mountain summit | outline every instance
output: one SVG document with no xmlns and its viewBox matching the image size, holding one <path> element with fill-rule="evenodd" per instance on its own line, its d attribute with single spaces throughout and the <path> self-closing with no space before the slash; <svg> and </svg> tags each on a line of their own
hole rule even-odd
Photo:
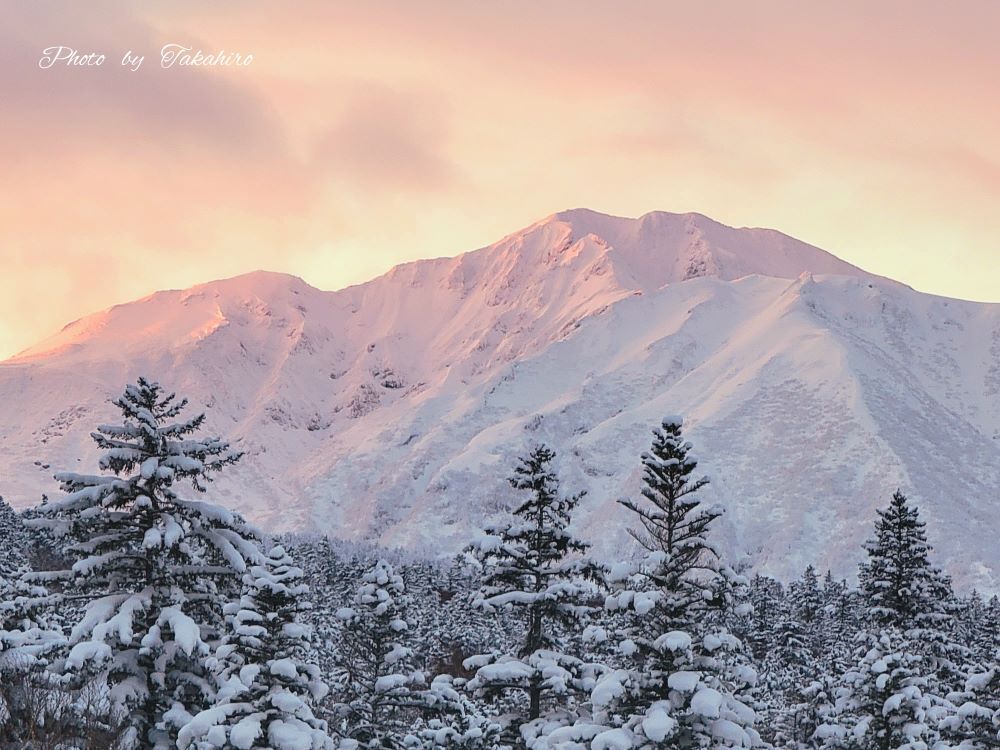
<svg viewBox="0 0 1000 750">
<path fill-rule="evenodd" d="M 949 570 L 961 584 L 998 588 L 1000 561 L 990 531 L 1000 467 L 1000 306 L 932 297 L 863 271 L 824 251 L 772 230 L 729 228 L 698 214 L 651 213 L 632 220 L 579 209 L 552 215 L 487 247 L 458 256 L 406 263 L 367 283 L 332 292 L 316 289 L 296 277 L 261 272 L 155 295 L 84 318 L 0 366 L 0 398 L 6 406 L 0 426 L 0 493 L 22 507 L 56 491 L 53 470 L 95 466 L 89 431 L 109 417 L 108 399 L 141 373 L 157 378 L 209 410 L 210 426 L 248 451 L 242 467 L 220 482 L 222 497 L 267 528 L 313 530 L 444 552 L 461 547 L 484 520 L 510 506 L 506 477 L 526 444 L 544 440 L 556 449 L 566 488 L 590 490 L 581 506 L 579 532 L 611 551 L 626 539 L 617 499 L 639 492 L 640 455 L 663 414 L 683 413 L 687 432 L 713 481 L 706 493 L 727 509 L 721 528 L 729 549 L 770 573 L 792 577 L 808 562 L 846 574 L 853 570 L 876 510 L 898 486 L 919 503 Z"/>
<path fill-rule="evenodd" d="M 537 226 L 556 224 L 567 228 L 572 238 L 596 237 L 605 243 L 614 262 L 622 265 L 641 289 L 651 291 L 666 284 L 706 275 L 732 281 L 751 274 L 793 279 L 806 272 L 817 274 L 836 274 L 865 277 L 869 274 L 825 251 L 771 229 L 735 229 L 696 213 L 677 214 L 659 211 L 648 213 L 636 219 L 611 216 L 584 209 L 575 209 L 555 214 Z"/>
</svg>

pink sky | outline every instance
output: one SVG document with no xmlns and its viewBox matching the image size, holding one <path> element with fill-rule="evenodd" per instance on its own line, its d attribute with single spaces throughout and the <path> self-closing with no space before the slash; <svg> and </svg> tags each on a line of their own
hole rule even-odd
<svg viewBox="0 0 1000 750">
<path fill-rule="evenodd" d="M 284 2 L 164 0 L 136 2 L 38 0 L 6 5 L 0 36 L 0 357 L 11 355 L 81 315 L 150 293 L 262 268 L 294 273 L 325 289 L 363 281 L 404 260 L 471 250 L 559 209 L 581 206 L 628 216 L 652 210 L 697 211 L 732 225 L 774 226 L 856 264 L 937 294 L 1000 302 L 1000 97 L 996 96 L 1000 2 L 854 2 L 543 2 Z M 231 69 L 159 69 L 156 52 L 167 42 L 254 54 L 251 67 Z M 109 55 L 103 68 L 37 68 L 42 49 L 59 43 Z M 127 49 L 147 56 L 137 74 L 118 65 Z"/>
</svg>

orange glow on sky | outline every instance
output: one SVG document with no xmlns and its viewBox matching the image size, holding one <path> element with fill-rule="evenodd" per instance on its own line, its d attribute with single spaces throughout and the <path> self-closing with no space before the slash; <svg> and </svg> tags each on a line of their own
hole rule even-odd
<svg viewBox="0 0 1000 750">
<path fill-rule="evenodd" d="M 529 1 L 489 2 L 299 2 L 160 0 L 144 2 L 41 0 L 6 5 L 0 33 L 0 358 L 7 357 L 81 315 L 164 288 L 176 288 L 261 268 L 293 273 L 324 289 L 363 281 L 402 261 L 471 250 L 560 209 L 581 206 L 632 217 L 650 210 L 697 211 L 732 225 L 770 226 L 817 245 L 857 265 L 936 294 L 1000 302 L 1000 103 L 995 84 L 1000 62 L 1000 2 L 811 2 L 772 0 L 758 3 Z M 160 70 L 156 51 L 167 42 L 254 54 L 251 67 Z M 59 43 L 109 55 L 102 68 L 37 68 L 41 50 Z M 147 55 L 136 74 L 118 64 L 126 49 Z"/>
</svg>

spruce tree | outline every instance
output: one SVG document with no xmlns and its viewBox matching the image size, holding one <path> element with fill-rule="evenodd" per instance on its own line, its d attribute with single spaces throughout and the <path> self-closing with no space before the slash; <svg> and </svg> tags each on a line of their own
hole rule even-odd
<svg viewBox="0 0 1000 750">
<path fill-rule="evenodd" d="M 690 452 L 692 445 L 682 439 L 682 422 L 680 418 L 671 417 L 663 420 L 660 428 L 654 430 L 654 439 L 649 452 L 642 454 L 644 488 L 641 493 L 650 505 L 645 505 L 626 499 L 619 502 L 638 516 L 643 530 L 630 528 L 629 532 L 643 548 L 649 551 L 660 551 L 682 558 L 677 562 L 687 568 L 694 568 L 708 557 L 713 556 L 706 540 L 708 526 L 722 513 L 716 509 L 703 507 L 696 493 L 710 482 L 707 477 L 694 475 L 698 463 Z"/>
<path fill-rule="evenodd" d="M 319 669 L 311 661 L 310 629 L 299 619 L 311 606 L 305 599 L 309 589 L 303 582 L 303 573 L 281 546 L 275 545 L 263 562 L 252 566 L 243 579 L 241 599 L 226 606 L 228 631 L 208 666 L 214 669 L 219 687 L 214 705 L 198 714 L 179 732 L 179 749 L 222 750 L 227 748 L 271 750 L 325 750 L 334 746 L 326 730 L 326 724 L 315 717 L 312 704 L 326 695 L 327 688 L 320 678 Z"/>
<path fill-rule="evenodd" d="M 862 606 L 857 592 L 849 590 L 845 580 L 834 580 L 832 573 L 828 570 L 824 578 L 822 593 L 822 608 L 820 625 L 822 649 L 820 656 L 820 665 L 825 674 L 840 675 L 854 663 L 854 643 L 860 626 Z"/>
<path fill-rule="evenodd" d="M 863 636 L 862 654 L 855 666 L 841 677 L 835 692 L 836 697 L 833 721 L 818 729 L 817 737 L 825 740 L 825 746 L 839 750 L 920 750 L 934 745 L 939 738 L 938 723 L 949 713 L 946 701 L 934 694 L 923 659 L 912 650 L 912 643 L 897 628 L 888 627 Z"/>
<path fill-rule="evenodd" d="M 62 669 L 81 676 L 106 673 L 110 699 L 127 711 L 132 741 L 145 748 L 173 748 L 179 728 L 213 699 L 213 688 L 204 664 L 221 632 L 223 604 L 234 595 L 248 562 L 261 557 L 254 532 L 242 519 L 224 508 L 181 495 L 182 486 L 203 493 L 213 474 L 235 463 L 241 457 L 224 440 L 197 436 L 205 417 L 179 418 L 188 403 L 165 392 L 159 384 L 141 378 L 114 402 L 124 415 L 121 424 L 100 425 L 91 436 L 104 452 L 100 460 L 101 475 L 56 474 L 67 497 L 39 506 L 44 525 L 67 541 L 64 553 L 77 561 L 62 576 L 76 595 L 90 602 L 70 637 L 72 646 Z"/>
<path fill-rule="evenodd" d="M 823 601 L 823 595 L 818 576 L 813 565 L 808 565 L 799 580 L 792 582 L 789 587 L 789 597 L 794 617 L 808 628 L 819 619 L 822 613 Z"/>
<path fill-rule="evenodd" d="M 500 750 L 506 746 L 502 744 L 502 727 L 483 713 L 482 709 L 461 692 L 463 687 L 461 679 L 456 680 L 447 674 L 435 677 L 428 692 L 428 706 L 410 727 L 411 731 L 405 739 L 406 748 L 414 750 Z"/>
<path fill-rule="evenodd" d="M 16 675 L 22 676 L 47 664 L 48 657 L 61 645 L 63 640 L 57 628 L 50 620 L 52 599 L 45 588 L 31 581 L 31 570 L 24 553 L 30 545 L 30 534 L 14 510 L 0 496 L 0 681 L 8 682 Z"/>
<path fill-rule="evenodd" d="M 927 541 L 924 522 L 920 520 L 918 509 L 910 506 L 905 496 L 897 490 L 886 510 L 878 512 L 875 537 L 867 543 L 868 563 L 862 566 L 859 575 L 868 616 L 876 625 L 900 629 L 912 642 L 912 649 L 924 656 L 931 674 L 932 690 L 944 695 L 965 679 L 960 664 L 968 659 L 968 651 L 954 639 L 955 620 L 952 613 L 956 605 L 950 581 L 929 559 L 930 546 Z"/>
<path fill-rule="evenodd" d="M 462 659 L 470 653 L 480 653 L 482 644 L 507 643 L 509 627 L 495 616 L 471 609 L 463 602 L 475 587 L 469 573 L 475 569 L 464 559 L 463 571 L 449 576 L 436 564 L 426 560 L 410 561 L 394 567 L 381 558 L 383 550 L 331 539 L 299 535 L 283 537 L 282 543 L 304 567 L 313 605 L 301 615 L 315 628 L 316 655 L 324 676 L 334 690 L 322 712 L 331 718 L 331 733 L 340 737 L 342 749 L 360 743 L 420 750 L 491 750 L 498 745 L 500 728 L 484 716 L 481 708 L 464 690 Z"/>
<path fill-rule="evenodd" d="M 407 643 L 410 626 L 406 619 L 408 599 L 403 579 L 386 560 L 379 560 L 364 576 L 350 606 L 339 609 L 337 616 L 342 624 L 335 664 L 339 702 L 334 707 L 338 732 L 365 747 L 400 747 L 408 733 L 408 729 L 426 703 L 424 691 L 427 686 L 424 674 L 416 667 L 413 649 Z"/>
<path fill-rule="evenodd" d="M 472 605 L 490 611 L 509 609 L 520 622 L 524 634 L 515 654 L 497 650 L 465 660 L 467 668 L 477 670 L 468 687 L 489 698 L 506 698 L 514 703 L 504 721 L 514 742 L 525 742 L 542 731 L 573 721 L 572 711 L 577 701 L 593 683 L 595 666 L 566 652 L 568 644 L 582 632 L 586 617 L 594 608 L 596 570 L 585 556 L 588 546 L 570 531 L 571 514 L 584 494 L 565 496 L 560 493 L 558 478 L 550 467 L 556 453 L 542 444 L 521 458 L 508 483 L 525 497 L 513 510 L 514 522 L 490 530 L 471 547 L 482 566 L 482 583 Z M 519 705 L 511 693 L 524 695 L 526 705 Z"/>
<path fill-rule="evenodd" d="M 53 695 L 58 686 L 44 670 L 65 646 L 65 638 L 56 624 L 51 621 L 51 598 L 45 589 L 28 581 L 29 570 L 22 560 L 11 565 L 0 559 L 0 747 L 31 747 L 33 740 L 46 731 L 44 725 L 54 717 L 48 712 L 37 713 L 49 700 L 38 701 L 39 694 Z M 65 727 L 74 723 L 63 721 Z"/>
<path fill-rule="evenodd" d="M 980 636 L 977 640 L 980 646 L 981 656 L 994 656 L 1000 649 L 1000 598 L 994 593 L 986 603 L 979 631 Z"/>
<path fill-rule="evenodd" d="M 940 609 L 935 599 L 936 572 L 930 564 L 928 555 L 930 548 L 926 538 L 924 522 L 920 520 L 917 508 L 909 505 L 905 496 L 898 489 L 893 495 L 888 508 L 877 510 L 878 517 L 875 526 L 875 537 L 867 543 L 868 563 L 862 566 L 859 575 L 862 591 L 867 600 L 868 615 L 879 624 L 907 628 L 919 621 L 926 621 Z"/>
<path fill-rule="evenodd" d="M 745 634 L 741 630 L 741 634 L 745 639 L 745 646 L 756 661 L 761 662 L 770 654 L 774 653 L 776 632 L 779 622 L 783 619 L 784 601 L 784 591 L 781 583 L 772 578 L 756 573 L 751 579 L 747 588 L 746 598 L 750 608 Z"/>
<path fill-rule="evenodd" d="M 689 443 L 683 440 L 680 419 L 665 419 L 654 435 L 652 450 L 643 456 L 646 506 L 626 500 L 623 504 L 638 515 L 644 530 L 632 534 L 650 553 L 642 564 L 617 564 L 610 575 L 618 590 L 607 598 L 608 609 L 628 612 L 631 616 L 611 640 L 617 641 L 621 667 L 604 674 L 592 693 L 597 728 L 593 746 L 645 748 L 750 747 L 760 742 L 750 693 L 757 675 L 741 654 L 742 644 L 719 624 L 721 612 L 730 607 L 734 586 L 746 584 L 722 563 L 708 538 L 709 526 L 721 513 L 702 507 L 696 492 L 707 484 L 707 478 L 692 479 L 697 466 Z"/>
<path fill-rule="evenodd" d="M 910 506 L 902 492 L 895 492 L 887 509 L 878 511 L 874 538 L 867 543 L 868 561 L 862 565 L 859 574 L 866 626 L 858 633 L 854 665 L 843 674 L 838 684 L 836 706 L 829 723 L 821 732 L 832 747 L 883 750 L 934 744 L 939 738 L 938 725 L 952 710 L 946 696 L 953 692 L 961 675 L 958 663 L 966 653 L 952 638 L 953 620 L 946 606 L 951 597 L 949 581 L 929 561 L 929 545 L 917 509 Z"/>
<path fill-rule="evenodd" d="M 956 632 L 960 635 L 963 642 L 971 645 L 975 644 L 973 651 L 976 656 L 981 656 L 981 644 L 976 642 L 982 637 L 986 624 L 986 603 L 978 590 L 974 589 L 966 596 L 958 600 L 958 608 L 956 612 Z"/>
<path fill-rule="evenodd" d="M 767 698 L 771 720 L 766 723 L 771 730 L 764 735 L 778 746 L 785 748 L 811 748 L 815 731 L 824 723 L 832 708 L 834 681 L 832 675 L 826 673 L 823 657 L 830 640 L 825 628 L 824 596 L 815 569 L 810 564 L 799 579 L 792 582 L 780 607 L 781 616 L 774 625 L 768 628 L 768 647 L 762 659 L 764 682 L 769 694 Z"/>
<path fill-rule="evenodd" d="M 773 735 L 773 744 L 777 747 L 785 748 L 789 750 L 812 750 L 817 747 L 817 731 L 824 726 L 833 710 L 834 692 L 836 685 L 835 678 L 817 670 L 814 663 L 811 670 L 807 670 L 799 674 L 800 683 L 791 685 L 782 698 L 782 702 L 775 706 L 775 717 Z M 810 676 L 810 671 L 816 674 Z"/>
<path fill-rule="evenodd" d="M 619 502 L 638 516 L 642 529 L 629 528 L 629 533 L 649 552 L 662 553 L 662 561 L 653 575 L 655 585 L 665 600 L 660 606 L 674 625 L 679 626 L 699 620 L 707 609 L 720 609 L 725 603 L 730 576 L 723 575 L 718 552 L 708 539 L 709 525 L 722 514 L 721 509 L 703 506 L 697 492 L 709 483 L 708 477 L 696 476 L 697 462 L 691 452 L 692 445 L 683 439 L 681 418 L 670 417 L 663 420 L 660 428 L 653 430 L 654 437 L 650 451 L 642 454 L 645 505 L 627 498 Z"/>
<path fill-rule="evenodd" d="M 773 639 L 773 649 L 763 658 L 765 675 L 769 677 L 773 674 L 775 678 L 775 687 L 786 687 L 789 683 L 801 684 L 799 677 L 807 673 L 811 665 L 812 657 L 804 626 L 794 616 L 792 612 L 788 612 L 776 624 Z"/>
<path fill-rule="evenodd" d="M 984 750 L 1000 747 L 1000 653 L 988 668 L 976 671 L 969 675 L 963 690 L 949 697 L 957 708 L 939 724 L 943 739 L 952 746 L 968 750 Z"/>
<path fill-rule="evenodd" d="M 25 556 L 25 550 L 30 548 L 31 544 L 30 533 L 14 509 L 0 495 L 0 575 L 10 578 L 19 569 L 27 566 L 27 560 Z"/>
</svg>

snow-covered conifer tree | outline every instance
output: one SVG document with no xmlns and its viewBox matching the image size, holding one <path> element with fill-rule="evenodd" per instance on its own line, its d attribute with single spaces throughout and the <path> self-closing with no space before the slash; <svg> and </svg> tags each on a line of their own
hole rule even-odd
<svg viewBox="0 0 1000 750">
<path fill-rule="evenodd" d="M 65 639 L 59 629 L 48 622 L 49 606 L 51 599 L 45 589 L 27 580 L 28 569 L 23 560 L 14 560 L 14 565 L 0 559 L 0 746 L 29 746 L 28 738 L 50 717 L 33 714 L 39 707 L 34 700 L 34 694 L 58 687 L 43 671 L 64 645 Z"/>
<path fill-rule="evenodd" d="M 954 639 L 955 624 L 953 614 L 956 604 L 950 581 L 929 559 L 930 546 L 927 541 L 924 522 L 920 520 L 917 508 L 909 505 L 905 496 L 897 490 L 886 510 L 880 511 L 876 524 L 876 535 L 868 544 L 868 563 L 862 566 L 859 575 L 869 617 L 878 625 L 889 626 L 902 630 L 912 643 L 912 649 L 926 658 L 930 688 L 939 695 L 947 694 L 965 680 L 961 665 L 968 657 L 968 650 Z"/>
<path fill-rule="evenodd" d="M 766 690 L 767 710 L 767 731 L 762 733 L 782 748 L 810 748 L 813 734 L 832 707 L 832 679 L 822 671 L 820 658 L 824 641 L 821 634 L 822 616 L 822 592 L 814 569 L 809 565 L 803 576 L 789 586 L 787 595 L 779 605 L 780 616 L 769 630 L 768 647 L 762 658 L 762 681 Z"/>
<path fill-rule="evenodd" d="M 236 462 L 239 457 L 222 439 L 197 437 L 205 415 L 179 420 L 187 402 L 165 392 L 159 384 L 141 378 L 114 402 L 123 414 L 123 423 L 100 425 L 91 436 L 104 452 L 99 464 L 105 475 L 57 474 L 67 496 L 39 507 L 44 525 L 67 540 L 65 554 L 77 560 L 65 574 L 75 595 L 89 599 L 85 614 L 71 632 L 72 647 L 63 667 L 67 673 L 88 674 L 105 673 L 112 699 L 126 710 L 133 742 L 142 748 L 173 748 L 179 729 L 212 698 L 213 688 L 204 665 L 221 630 L 223 605 L 235 590 L 248 560 L 256 561 L 260 554 L 253 530 L 236 515 L 216 505 L 183 497 L 179 490 L 184 484 L 201 493 L 214 473 Z"/>
<path fill-rule="evenodd" d="M 868 561 L 862 565 L 859 574 L 868 626 L 857 635 L 856 663 L 841 676 L 831 722 L 819 731 L 831 747 L 877 749 L 930 746 L 939 739 L 938 726 L 952 708 L 945 696 L 954 691 L 962 673 L 957 663 L 966 653 L 952 638 L 953 621 L 945 606 L 951 597 L 949 581 L 931 565 L 928 554 L 930 548 L 917 509 L 909 505 L 903 493 L 896 491 L 887 509 L 878 511 L 874 537 L 867 545 Z"/>
<path fill-rule="evenodd" d="M 39 659 L 51 651 L 61 639 L 45 625 L 43 609 L 48 602 L 46 589 L 27 581 L 29 566 L 24 555 L 25 545 L 29 535 L 14 510 L 0 497 L 0 679 L 7 680 L 12 673 L 21 673 L 37 666 Z"/>
<path fill-rule="evenodd" d="M 982 618 L 973 641 L 979 647 L 980 655 L 984 658 L 994 657 L 1000 649 L 1000 598 L 994 593 L 986 603 Z"/>
<path fill-rule="evenodd" d="M 515 654 L 496 651 L 466 659 L 466 667 L 477 671 L 468 687 L 481 695 L 494 698 L 507 696 L 512 711 L 502 719 L 514 742 L 527 742 L 534 736 L 574 720 L 572 713 L 576 700 L 593 685 L 596 667 L 565 651 L 569 640 L 583 631 L 585 617 L 593 610 L 593 601 L 598 589 L 593 580 L 596 570 L 585 556 L 588 546 L 570 532 L 571 514 L 583 495 L 564 496 L 560 492 L 558 479 L 550 466 L 556 454 L 542 444 L 521 458 L 509 482 L 525 496 L 512 512 L 516 520 L 499 528 L 490 529 L 472 545 L 472 551 L 482 564 L 482 586 L 473 599 L 473 606 L 489 610 L 508 609 L 520 620 L 524 635 Z"/>
<path fill-rule="evenodd" d="M 798 675 L 799 683 L 790 685 L 783 695 L 777 698 L 772 712 L 774 719 L 769 732 L 775 746 L 789 750 L 814 750 L 818 744 L 816 733 L 820 727 L 828 723 L 827 719 L 833 710 L 834 692 L 837 679 L 816 669 L 817 665 L 813 663 L 811 669 L 799 671 Z M 815 679 L 806 673 L 811 671 L 817 673 Z"/>
<path fill-rule="evenodd" d="M 744 640 L 744 646 L 756 661 L 761 661 L 774 650 L 774 639 L 778 623 L 782 620 L 784 608 L 784 591 L 782 585 L 774 579 L 760 574 L 756 574 L 750 579 L 745 596 L 751 610 L 745 615 L 745 622 L 739 623 L 739 634 Z"/>
<path fill-rule="evenodd" d="M 52 725 L 58 718 L 59 730 L 72 733 L 74 723 L 66 714 L 56 717 L 60 686 L 56 678 L 44 671 L 65 647 L 65 641 L 54 606 L 54 599 L 43 586 L 32 580 L 32 572 L 24 551 L 32 548 L 33 535 L 13 509 L 0 497 L 0 747 L 29 747 L 43 736 L 49 741 L 54 733 Z"/>
<path fill-rule="evenodd" d="M 963 690 L 948 697 L 956 706 L 954 711 L 940 723 L 942 737 L 950 746 L 968 750 L 984 750 L 1000 747 L 1000 657 L 987 668 L 969 674 Z"/>
<path fill-rule="evenodd" d="M 696 493 L 709 483 L 708 477 L 696 476 L 697 461 L 691 452 L 691 444 L 683 439 L 681 418 L 671 417 L 663 420 L 660 428 L 653 430 L 654 438 L 650 451 L 642 455 L 645 504 L 628 499 L 619 502 L 638 516 L 643 530 L 630 529 L 630 533 L 646 551 L 665 553 L 659 557 L 655 583 L 663 599 L 658 609 L 678 628 L 700 621 L 707 610 L 721 608 L 730 589 L 731 571 L 720 564 L 718 552 L 708 539 L 709 525 L 722 514 L 719 508 L 704 506 Z"/>
<path fill-rule="evenodd" d="M 708 557 L 714 557 L 706 540 L 708 526 L 722 513 L 719 509 L 703 507 L 696 493 L 710 482 L 707 477 L 694 475 L 698 463 L 691 453 L 691 444 L 682 439 L 682 422 L 680 418 L 671 417 L 663 420 L 660 428 L 654 430 L 654 439 L 649 452 L 642 454 L 644 488 L 642 494 L 649 506 L 627 499 L 619 502 L 637 515 L 644 531 L 629 528 L 629 533 L 648 551 L 662 551 L 679 558 L 678 563 L 686 568 L 695 568 Z"/>
<path fill-rule="evenodd" d="M 788 687 L 789 683 L 801 684 L 801 676 L 807 673 L 811 666 L 812 656 L 803 624 L 789 612 L 777 622 L 773 635 L 773 648 L 764 658 L 765 677 L 774 677 L 773 686 L 777 689 Z"/>
<path fill-rule="evenodd" d="M 413 651 L 406 643 L 409 624 L 406 619 L 407 595 L 403 579 L 387 561 L 379 560 L 364 576 L 352 603 L 336 612 L 342 626 L 336 659 L 338 702 L 334 708 L 338 733 L 367 747 L 400 747 L 420 711 L 427 705 L 425 675 L 415 666 Z"/>
<path fill-rule="evenodd" d="M 843 673 L 855 663 L 855 641 L 861 622 L 860 612 L 863 608 L 858 592 L 849 590 L 845 580 L 835 580 L 830 570 L 825 574 L 822 592 L 822 605 L 819 640 L 822 645 L 820 657 L 820 666 L 827 675 L 838 675 Z"/>
<path fill-rule="evenodd" d="M 956 613 L 956 632 L 963 642 L 971 646 L 975 644 L 972 650 L 975 656 L 983 656 L 982 646 L 987 646 L 986 654 L 991 654 L 993 635 L 988 631 L 987 608 L 986 603 L 978 590 L 973 589 L 967 596 L 957 599 L 958 607 Z"/>
<path fill-rule="evenodd" d="M 411 727 L 411 732 L 404 740 L 406 747 L 415 750 L 499 750 L 502 746 L 502 727 L 485 715 L 482 709 L 461 692 L 463 685 L 448 675 L 439 675 L 434 679 L 426 696 L 427 706 Z"/>
<path fill-rule="evenodd" d="M 792 582 L 789 586 L 788 594 L 791 616 L 802 625 L 812 653 L 818 656 L 823 650 L 821 623 L 823 611 L 823 593 L 817 573 L 812 565 L 808 565 L 800 579 Z"/>
<path fill-rule="evenodd" d="M 681 419 L 667 418 L 655 432 L 652 450 L 643 456 L 645 484 L 643 493 L 651 508 L 627 500 L 623 504 L 638 515 L 645 531 L 633 535 L 651 553 L 641 565 L 617 564 L 610 577 L 619 589 L 606 600 L 609 610 L 627 610 L 632 616 L 626 626 L 611 637 L 618 642 L 623 666 L 602 676 L 592 694 L 595 716 L 594 727 L 577 726 L 579 736 L 593 735 L 593 748 L 751 747 L 759 742 L 749 690 L 756 681 L 756 673 L 741 656 L 742 644 L 719 624 L 714 612 L 723 610 L 735 584 L 744 584 L 721 561 L 707 537 L 710 524 L 720 512 L 702 507 L 695 491 L 707 485 L 707 478 L 693 479 L 697 464 L 681 434 Z"/>
<path fill-rule="evenodd" d="M 912 651 L 912 644 L 898 629 L 891 626 L 863 636 L 863 653 L 857 664 L 840 678 L 835 693 L 834 720 L 818 728 L 816 738 L 824 741 L 824 747 L 840 750 L 921 750 L 934 744 L 938 740 L 937 726 L 948 711 L 946 703 L 929 689 L 926 665 L 920 656 Z"/>
<path fill-rule="evenodd" d="M 262 563 L 251 566 L 243 581 L 243 592 L 240 600 L 226 606 L 229 630 L 210 664 L 216 669 L 219 688 L 214 705 L 198 714 L 180 731 L 178 744 L 181 749 L 218 750 L 233 748 L 240 750 L 323 750 L 333 746 L 324 723 L 314 716 L 312 703 L 326 695 L 327 687 L 320 679 L 318 667 L 310 662 L 311 648 L 309 628 L 300 621 L 300 615 L 308 609 L 303 573 L 281 546 L 275 545 Z"/>
<path fill-rule="evenodd" d="M 30 545 L 30 535 L 24 524 L 12 507 L 0 496 L 0 574 L 9 578 L 14 571 L 26 565 L 25 551 Z"/>
<path fill-rule="evenodd" d="M 905 496 L 897 490 L 893 495 L 888 508 L 877 510 L 878 516 L 875 527 L 875 537 L 867 544 L 868 562 L 861 567 L 859 575 L 863 592 L 867 600 L 868 615 L 880 624 L 906 628 L 919 620 L 925 620 L 940 608 L 935 599 L 935 579 L 937 571 L 930 564 L 928 554 L 931 548 L 926 539 L 925 524 L 920 520 L 917 508 L 909 505 Z"/>
</svg>

